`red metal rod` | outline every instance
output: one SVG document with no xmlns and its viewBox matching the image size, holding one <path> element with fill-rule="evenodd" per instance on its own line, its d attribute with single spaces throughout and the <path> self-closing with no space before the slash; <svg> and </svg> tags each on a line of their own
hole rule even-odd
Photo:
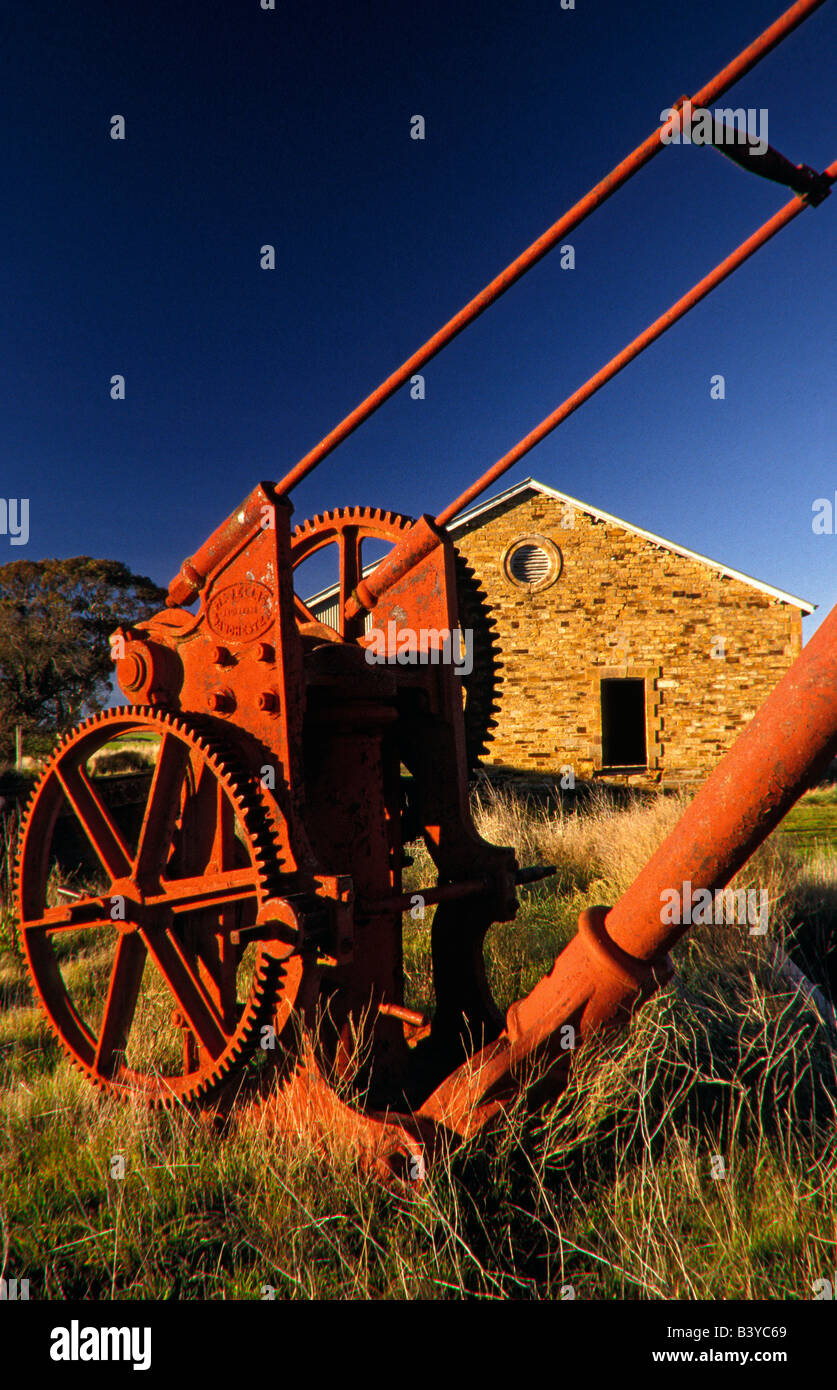
<svg viewBox="0 0 837 1390">
<path fill-rule="evenodd" d="M 660 893 L 665 889 L 681 889 L 684 881 L 712 892 L 725 886 L 809 786 L 825 771 L 837 748 L 837 608 L 830 613 L 775 690 L 739 736 L 728 756 L 713 771 L 671 834 L 609 914 L 606 927 L 616 943 L 636 957 L 647 959 L 668 948 L 688 929 L 688 925 L 663 925 Z"/>
<path fill-rule="evenodd" d="M 254 527 L 258 525 L 275 500 L 267 490 L 271 484 L 260 483 L 223 523 L 206 539 L 196 553 L 184 561 L 178 573 L 169 583 L 167 606 L 176 606 L 188 603 L 199 593 L 210 573 L 238 547 L 242 545 Z"/>
<path fill-rule="evenodd" d="M 686 809 L 673 831 L 607 915 L 605 928 L 613 943 L 635 960 L 648 962 L 668 950 L 688 930 L 689 922 L 663 912 L 667 892 L 712 893 L 723 889 L 805 790 L 825 770 L 837 750 L 837 611 L 835 607 Z M 600 986 L 583 943 L 576 937 L 556 961 L 554 970 L 508 1011 L 508 1029 L 512 1036 L 523 1036 L 529 1028 L 541 1028 L 551 1009 L 575 1006 L 576 997 L 589 999 L 592 988 Z M 599 989 L 600 997 L 587 1006 L 587 1024 L 605 1022 L 615 1000 Z"/>
<path fill-rule="evenodd" d="M 357 911 L 362 915 L 372 915 L 387 914 L 398 911 L 403 912 L 410 910 L 417 895 L 421 897 L 425 905 L 430 905 L 482 894 L 486 891 L 487 885 L 483 878 L 413 890 L 415 892 L 398 895 L 394 895 L 385 899 L 366 902 L 362 900 L 357 903 Z"/>
<path fill-rule="evenodd" d="M 276 486 L 277 493 L 286 494 L 365 421 L 416 372 L 429 361 L 530 269 L 662 149 L 661 126 L 482 290 L 297 463 Z M 737 57 L 691 98 L 693 107 L 706 107 L 749 71 L 826 0 L 798 0 Z"/>
<path fill-rule="evenodd" d="M 711 911 L 716 930 L 728 931 L 726 907 L 721 922 L 716 896 L 776 826 L 803 791 L 821 775 L 837 751 L 837 613 L 834 609 L 700 790 L 666 840 L 611 910 L 592 907 L 581 914 L 578 933 L 556 959 L 551 972 L 508 1009 L 504 1033 L 448 1077 L 428 1099 L 418 1113 L 462 1134 L 472 1132 L 518 1089 L 527 1059 L 536 1057 L 540 1048 L 554 1051 L 559 1029 L 571 1022 L 578 1042 L 628 1012 L 666 973 L 661 956 L 689 929 L 690 912 L 670 911 L 672 893 L 678 895 L 680 910 L 702 890 L 712 896 Z M 754 928 L 753 915 L 748 912 L 748 921 L 738 920 L 739 929 Z"/>
<path fill-rule="evenodd" d="M 795 197 L 660 317 L 501 458 L 438 516 L 437 525 L 445 525 L 489 486 L 540 442 L 638 355 L 675 323 L 809 205 L 803 198 Z M 832 182 L 837 178 L 837 160 L 825 172 Z"/>
</svg>

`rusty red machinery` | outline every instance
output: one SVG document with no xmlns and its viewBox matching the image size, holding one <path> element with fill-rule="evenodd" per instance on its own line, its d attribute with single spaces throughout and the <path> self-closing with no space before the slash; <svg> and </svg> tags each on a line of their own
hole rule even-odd
<svg viewBox="0 0 837 1390">
<path fill-rule="evenodd" d="M 482 944 L 492 924 L 515 919 L 518 885 L 545 874 L 478 836 L 469 811 L 469 773 L 490 735 L 497 665 L 492 625 L 477 582 L 454 551 L 445 524 L 790 220 L 827 197 L 837 164 L 818 174 L 771 151 L 758 171 L 794 189 L 791 201 L 440 514 L 415 520 L 370 508 L 335 510 L 294 526 L 288 492 L 404 382 L 663 147 L 659 129 L 338 426 L 276 486 L 262 482 L 179 570 L 163 613 L 113 634 L 117 678 L 128 703 L 95 716 L 64 736 L 44 771 L 25 814 L 16 876 L 20 936 L 32 981 L 58 1039 L 76 1066 L 101 1090 L 158 1104 L 220 1104 L 235 1093 L 285 1127 L 308 1124 L 351 1138 L 390 1172 L 441 1137 L 470 1135 L 526 1087 L 537 1100 L 561 1087 L 573 1055 L 562 1045 L 568 1023 L 578 1041 L 625 1017 L 672 973 L 667 953 L 685 927 L 661 924 L 661 892 L 685 880 L 713 892 L 722 889 L 837 750 L 837 610 L 832 614 L 691 804 L 680 824 L 617 905 L 583 912 L 577 935 L 531 993 L 501 1013 L 487 983 Z M 426 1015 L 404 1001 L 403 919 L 414 901 L 401 882 L 410 842 L 423 838 L 438 880 L 420 894 L 434 908 L 431 935 L 433 1010 Z M 95 773 L 96 757 L 128 738 L 153 754 L 140 805 L 118 809 Z M 707 106 L 824 2 L 800 0 L 692 100 Z M 336 618 L 326 625 L 294 590 L 295 570 L 328 547 L 337 562 Z M 475 666 L 464 681 L 450 661 L 451 635 L 462 626 L 475 632 Z M 391 548 L 373 570 L 364 561 L 364 545 Z M 69 888 L 65 864 L 86 859 L 85 873 Z M 100 988 L 73 967 L 80 946 Z"/>
</svg>

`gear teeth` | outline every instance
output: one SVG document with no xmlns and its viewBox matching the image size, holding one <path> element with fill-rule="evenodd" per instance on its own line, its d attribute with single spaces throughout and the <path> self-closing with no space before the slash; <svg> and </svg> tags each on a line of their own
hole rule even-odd
<svg viewBox="0 0 837 1390">
<path fill-rule="evenodd" d="M 319 536 L 323 531 L 334 530 L 336 534 L 346 525 L 364 525 L 392 532 L 391 538 L 394 542 L 415 523 L 413 518 L 394 512 L 366 506 L 336 508 L 314 516 L 297 524 L 293 530 L 292 541 L 297 543 Z M 299 560 L 305 557 L 301 554 Z"/>
<path fill-rule="evenodd" d="M 465 711 L 466 747 L 469 770 L 474 770 L 491 741 L 492 730 L 496 728 L 503 664 L 499 659 L 500 647 L 496 620 L 491 612 L 485 593 L 473 568 L 455 547 L 457 589 L 463 624 L 479 633 L 473 673 L 462 680 L 467 694 Z M 296 566 L 322 544 L 338 541 L 343 528 L 350 525 L 369 529 L 370 535 L 397 542 L 414 524 L 413 519 L 390 511 L 365 506 L 338 508 L 300 523 L 294 529 L 292 541 L 292 558 Z"/>
<path fill-rule="evenodd" d="M 41 996 L 38 979 L 32 968 L 22 918 L 23 864 L 27 841 L 40 795 L 66 751 L 94 730 L 123 722 L 174 732 L 204 757 L 213 774 L 231 797 L 249 838 L 251 856 L 262 897 L 280 895 L 283 866 L 287 863 L 286 847 L 261 795 L 250 783 L 248 775 L 237 766 L 238 753 L 226 729 L 221 737 L 212 721 L 199 717 L 187 720 L 177 714 L 148 706 L 121 706 L 105 710 L 89 718 L 64 735 L 51 754 L 21 816 L 19 843 L 14 868 L 15 899 L 18 918 L 18 935 L 36 993 Z M 153 1092 L 102 1076 L 87 1065 L 49 1020 L 71 1064 L 102 1093 L 139 1091 L 151 1106 L 162 1107 L 205 1100 L 242 1068 L 258 1047 L 262 1026 L 270 1020 L 281 997 L 286 974 L 285 964 L 260 946 L 248 1000 L 227 1047 L 206 1074 L 196 1073 L 188 1084 L 173 1084 L 169 1089 Z"/>
<path fill-rule="evenodd" d="M 466 693 L 465 719 L 466 749 L 469 771 L 475 771 L 492 738 L 492 730 L 498 726 L 495 715 L 499 713 L 499 689 L 502 683 L 499 640 L 496 621 L 492 614 L 483 588 L 468 560 L 454 546 L 456 561 L 457 593 L 462 626 L 474 628 L 478 635 L 474 653 L 474 668 L 470 675 L 462 678 Z"/>
</svg>

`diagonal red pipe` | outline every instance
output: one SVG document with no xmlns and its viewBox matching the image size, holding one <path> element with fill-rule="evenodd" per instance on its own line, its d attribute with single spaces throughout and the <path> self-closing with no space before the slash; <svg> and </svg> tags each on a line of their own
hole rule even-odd
<svg viewBox="0 0 837 1390">
<path fill-rule="evenodd" d="M 535 1057 L 555 1054 L 562 1027 L 571 1023 L 579 1043 L 604 1025 L 621 1019 L 666 976 L 664 955 L 689 928 L 688 921 L 669 920 L 672 889 L 685 899 L 684 884 L 690 884 L 690 895 L 723 889 L 837 753 L 837 611 L 835 607 L 687 808 L 678 824 L 612 909 L 592 909 L 580 916 L 579 932 L 555 960 L 552 970 L 508 1010 L 504 1032 L 443 1082 L 421 1108 L 420 1114 L 458 1133 L 469 1133 L 486 1121 L 516 1089 Z M 748 931 L 748 924 L 719 925 L 719 931 Z M 567 1070 L 563 1068 L 553 1086 L 558 1089 Z"/>
<path fill-rule="evenodd" d="M 392 582 L 421 560 L 433 543 L 438 543 L 440 529 L 494 481 L 541 441 L 628 364 L 805 209 L 809 204 L 806 197 L 794 197 L 724 260 L 521 440 L 440 514 L 435 523 L 428 517 L 421 518 L 376 570 L 361 583 L 345 603 L 346 617 L 353 617 L 363 608 L 372 609 Z M 821 177 L 834 183 L 837 178 L 836 160 Z"/>
<path fill-rule="evenodd" d="M 795 196 L 759 229 L 651 325 L 503 456 L 438 516 L 437 525 L 445 525 L 490 485 L 546 437 L 628 364 L 797 216 L 810 204 L 806 199 Z M 837 160 L 823 174 L 833 182 L 837 177 Z"/>
<path fill-rule="evenodd" d="M 415 373 L 436 355 L 487 308 L 657 154 L 662 147 L 662 125 L 652 134 L 470 301 L 302 458 L 276 486 L 277 492 L 284 494 L 296 485 L 367 419 Z M 728 65 L 691 98 L 693 107 L 706 107 L 743 76 L 826 1 L 822 0 L 798 0 Z"/>
</svg>

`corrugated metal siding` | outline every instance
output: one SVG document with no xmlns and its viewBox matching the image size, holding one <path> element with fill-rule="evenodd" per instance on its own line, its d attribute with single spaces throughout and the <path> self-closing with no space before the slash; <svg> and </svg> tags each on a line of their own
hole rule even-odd
<svg viewBox="0 0 837 1390">
<path fill-rule="evenodd" d="M 339 604 L 337 599 L 332 597 L 308 605 L 317 620 L 338 630 L 338 620 Z M 368 633 L 372 626 L 372 613 L 365 614 L 364 632 Z"/>
</svg>

